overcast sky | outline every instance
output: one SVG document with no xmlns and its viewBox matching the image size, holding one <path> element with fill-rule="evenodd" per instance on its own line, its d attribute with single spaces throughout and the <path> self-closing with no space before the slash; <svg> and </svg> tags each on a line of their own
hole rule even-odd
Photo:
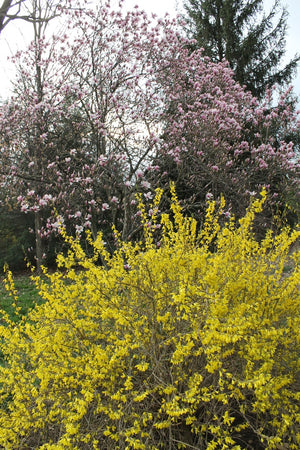
<svg viewBox="0 0 300 450">
<path fill-rule="evenodd" d="M 13 67 L 7 61 L 7 57 L 16 51 L 20 45 L 24 44 L 26 40 L 26 28 L 21 21 L 16 21 L 10 23 L 4 30 L 0 36 L 0 95 L 3 99 L 9 95 L 10 79 L 14 77 Z M 290 60 L 296 53 L 300 53 L 300 0 L 282 0 L 282 4 L 286 6 L 289 12 L 287 41 L 286 50 L 286 62 Z M 148 12 L 154 12 L 159 15 L 163 15 L 167 12 L 173 16 L 182 11 L 182 0 L 126 0 L 126 5 L 130 8 L 137 4 Z M 300 96 L 300 65 L 299 65 L 297 77 L 293 80 L 294 89 L 297 95 Z M 264 0 L 265 10 L 267 11 L 276 0 Z"/>
</svg>

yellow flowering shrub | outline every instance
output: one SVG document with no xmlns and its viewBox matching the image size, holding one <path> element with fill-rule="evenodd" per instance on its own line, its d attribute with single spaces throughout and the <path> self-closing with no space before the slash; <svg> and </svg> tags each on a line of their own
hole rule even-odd
<svg viewBox="0 0 300 450">
<path fill-rule="evenodd" d="M 160 191 L 152 205 L 153 215 L 149 224 L 145 210 L 141 204 L 145 240 L 139 243 L 119 242 L 118 250 L 111 256 L 106 250 L 100 234 L 94 244 L 94 257 L 86 257 L 77 240 L 66 237 L 71 247 L 67 257 L 59 256 L 58 263 L 61 269 L 47 276 L 50 281 L 36 280 L 45 302 L 16 324 L 3 316 L 0 326 L 1 350 L 6 359 L 0 368 L 0 447 L 6 449 L 124 449 L 278 449 L 283 448 L 296 449 L 300 448 L 299 373 L 300 319 L 300 251 L 289 254 L 289 247 L 298 239 L 300 232 L 284 230 L 276 238 L 269 232 L 260 244 L 255 240 L 251 231 L 254 215 L 262 209 L 264 198 L 254 201 L 246 216 L 236 225 L 233 220 L 220 226 L 223 204 L 217 208 L 213 202 L 209 205 L 204 226 L 198 231 L 195 219 L 183 217 L 172 187 L 173 205 L 172 217 L 164 214 L 158 222 L 157 214 Z M 161 226 L 161 244 L 159 249 L 153 236 L 160 222 Z M 101 257 L 102 265 L 96 263 Z"/>
</svg>

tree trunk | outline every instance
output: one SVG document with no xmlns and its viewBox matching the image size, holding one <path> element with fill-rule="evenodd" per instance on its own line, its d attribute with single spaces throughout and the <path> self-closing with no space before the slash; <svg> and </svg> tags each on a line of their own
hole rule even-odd
<svg viewBox="0 0 300 450">
<path fill-rule="evenodd" d="M 43 252 L 42 245 L 42 241 L 40 233 L 41 225 L 41 221 L 40 212 L 36 210 L 35 215 L 35 231 L 36 251 L 36 268 L 38 273 L 41 273 L 41 269 Z"/>
<path fill-rule="evenodd" d="M 0 34 L 3 29 L 5 25 L 4 21 L 12 4 L 12 0 L 4 0 L 3 4 L 0 7 Z"/>
</svg>

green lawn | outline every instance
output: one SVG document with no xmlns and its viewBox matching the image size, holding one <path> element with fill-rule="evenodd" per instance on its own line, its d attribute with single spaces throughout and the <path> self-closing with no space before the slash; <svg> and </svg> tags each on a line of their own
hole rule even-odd
<svg viewBox="0 0 300 450">
<path fill-rule="evenodd" d="M 13 276 L 14 283 L 18 298 L 17 306 L 21 308 L 19 315 L 19 318 L 16 314 L 13 305 L 13 298 L 7 290 L 6 290 L 4 281 L 5 277 L 4 275 L 0 277 L 0 308 L 9 314 L 10 318 L 15 321 L 17 321 L 23 316 L 27 314 L 29 310 L 33 308 L 35 304 L 39 304 L 43 301 L 39 295 L 36 287 L 34 281 L 30 279 L 31 274 L 29 272 L 28 274 L 16 275 Z"/>
</svg>

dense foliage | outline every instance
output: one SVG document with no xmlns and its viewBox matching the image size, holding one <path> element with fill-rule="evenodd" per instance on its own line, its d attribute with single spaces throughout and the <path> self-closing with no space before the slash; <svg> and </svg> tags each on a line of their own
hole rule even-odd
<svg viewBox="0 0 300 450">
<path fill-rule="evenodd" d="M 275 239 L 270 231 L 260 245 L 254 238 L 251 229 L 254 215 L 260 211 L 264 199 L 254 201 L 247 214 L 236 224 L 231 219 L 222 228 L 219 224 L 224 211 L 224 201 L 216 208 L 215 202 L 209 203 L 203 228 L 197 233 L 197 221 L 183 217 L 172 187 L 172 218 L 164 213 L 159 221 L 159 191 L 150 212 L 140 203 L 145 241 L 135 244 L 122 242 L 118 237 L 118 249 L 112 257 L 107 253 L 101 233 L 94 243 L 95 258 L 87 258 L 76 240 L 66 237 L 71 247 L 68 258 L 59 257 L 60 271 L 48 276 L 50 284 L 36 279 L 45 304 L 36 308 L 17 325 L 1 322 L 1 348 L 5 357 L 0 368 L 0 445 L 7 450 L 19 448 L 60 449 L 128 449 L 191 448 L 204 449 L 299 448 L 300 440 L 299 422 L 300 264 L 300 250 L 288 257 L 290 246 L 299 238 L 300 232 L 284 230 Z M 162 234 L 159 247 L 152 236 L 159 230 Z M 94 265 L 101 253 L 104 265 Z M 289 260 L 289 271 L 285 272 Z"/>
<path fill-rule="evenodd" d="M 197 48 L 204 48 L 204 54 L 216 62 L 225 59 L 230 62 L 230 66 L 234 71 L 235 79 L 255 96 L 263 98 L 267 87 L 272 88 L 275 84 L 284 85 L 290 82 L 300 60 L 300 56 L 296 55 L 287 65 L 281 68 L 281 64 L 286 50 L 285 46 L 286 42 L 288 12 L 284 8 L 280 11 L 280 3 L 276 0 L 269 14 L 263 14 L 263 0 L 185 0 L 184 4 L 186 11 L 186 29 L 189 36 L 195 39 Z M 274 23 L 279 12 L 278 22 Z"/>
</svg>

